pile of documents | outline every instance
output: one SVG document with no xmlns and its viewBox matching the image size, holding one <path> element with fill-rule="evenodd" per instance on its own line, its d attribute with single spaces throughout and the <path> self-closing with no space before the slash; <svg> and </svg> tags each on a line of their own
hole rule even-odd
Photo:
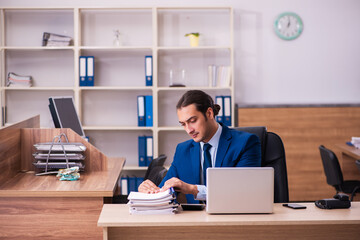
<svg viewBox="0 0 360 240">
<path fill-rule="evenodd" d="M 23 76 L 16 74 L 12 72 L 9 72 L 8 75 L 6 86 L 9 87 L 31 87 L 32 85 L 32 77 L 30 76 Z"/>
<path fill-rule="evenodd" d="M 139 214 L 173 214 L 177 212 L 179 204 L 175 200 L 175 193 L 172 187 L 166 191 L 154 194 L 150 194 L 137 192 L 130 192 L 128 199 L 129 210 L 130 214 L 134 215 Z"/>
<path fill-rule="evenodd" d="M 72 38 L 68 36 L 61 35 L 52 33 L 44 32 L 43 35 L 42 46 L 68 46 L 71 44 Z"/>
<path fill-rule="evenodd" d="M 360 148 L 360 137 L 352 137 L 351 143 L 357 148 Z"/>
</svg>

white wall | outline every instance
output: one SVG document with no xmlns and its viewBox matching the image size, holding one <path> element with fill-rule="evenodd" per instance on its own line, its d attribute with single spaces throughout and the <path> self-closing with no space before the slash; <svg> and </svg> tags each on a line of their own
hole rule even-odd
<svg viewBox="0 0 360 240">
<path fill-rule="evenodd" d="M 229 0 L 225 1 L 215 0 L 184 0 L 180 1 L 168 0 L 149 1 L 145 0 L 34 0 L 0 0 L 0 7 L 20 7 L 57 6 L 70 7 L 77 6 L 81 7 L 94 6 L 102 7 L 119 6 L 233 6 L 235 13 L 235 53 L 236 103 L 243 104 L 322 104 L 345 103 L 360 103 L 360 0 Z M 273 31 L 273 23 L 277 15 L 285 11 L 293 11 L 300 15 L 304 23 L 304 32 L 298 39 L 291 41 L 285 41 L 278 38 Z"/>
</svg>

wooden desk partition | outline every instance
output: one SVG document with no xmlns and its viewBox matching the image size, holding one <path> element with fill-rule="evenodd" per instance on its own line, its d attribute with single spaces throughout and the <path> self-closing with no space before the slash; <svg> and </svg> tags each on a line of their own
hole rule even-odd
<svg viewBox="0 0 360 240">
<path fill-rule="evenodd" d="M 327 184 L 318 147 L 322 145 L 334 151 L 339 158 L 341 158 L 341 152 L 335 145 L 338 143 L 344 143 L 351 140 L 351 136 L 360 136 L 360 107 L 317 107 L 247 107 L 238 109 L 238 126 L 242 127 L 247 126 L 266 126 L 268 130 L 277 133 L 282 139 L 284 143 L 287 163 L 289 190 L 289 195 L 290 201 L 312 201 L 332 197 L 335 193 L 335 189 Z M 343 171 L 344 179 L 350 179 L 346 171 Z M 355 200 L 359 200 L 360 196 L 356 196 Z M 352 167 L 356 169 L 355 162 Z"/>
<path fill-rule="evenodd" d="M 96 223 L 104 203 L 113 196 L 125 159 L 121 158 L 109 158 L 70 129 L 39 129 L 39 118 L 38 116 L 0 130 L 0 164 L 1 168 L 0 195 L 0 239 L 100 239 L 102 235 L 101 228 L 97 227 Z M 65 132 L 70 142 L 82 142 L 86 147 L 85 172 L 81 172 L 81 178 L 77 181 L 60 181 L 53 175 L 35 176 L 32 165 L 33 144 L 39 142 L 51 142 L 54 136 Z"/>
<path fill-rule="evenodd" d="M 0 129 L 0 168 L 1 172 L 0 177 L 0 184 L 5 182 L 6 180 L 11 178 L 17 174 L 22 169 L 21 166 L 21 128 L 40 128 L 40 115 L 37 116 L 10 126 L 5 128 Z"/>
<path fill-rule="evenodd" d="M 339 155 L 339 160 L 342 171 L 346 173 L 346 180 L 359 180 L 360 182 L 360 172 L 358 168 L 354 166 L 356 164 L 354 164 L 356 160 L 360 160 L 360 149 L 358 149 L 352 146 L 350 146 L 345 143 L 340 143 L 335 145 L 341 150 L 341 158 Z"/>
</svg>

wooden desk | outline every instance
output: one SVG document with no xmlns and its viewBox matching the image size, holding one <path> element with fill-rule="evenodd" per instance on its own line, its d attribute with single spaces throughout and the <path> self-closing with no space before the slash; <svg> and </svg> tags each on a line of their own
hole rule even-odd
<svg viewBox="0 0 360 240">
<path fill-rule="evenodd" d="M 307 206 L 307 209 L 295 210 L 283 207 L 281 204 L 274 204 L 274 214 L 249 214 L 227 215 L 208 215 L 205 211 L 183 211 L 174 215 L 129 215 L 128 205 L 118 204 L 104 204 L 97 226 L 103 227 L 104 239 L 145 239 L 149 240 L 154 239 L 171 239 L 175 240 L 194 239 L 200 240 L 201 239 L 359 239 L 360 233 L 360 202 L 353 202 L 351 209 L 345 209 L 325 210 L 317 208 L 313 203 L 300 203 Z"/>
<path fill-rule="evenodd" d="M 39 125 L 26 124 L 22 123 L 0 130 L 0 166 L 2 171 L 0 175 L 0 239 L 100 239 L 102 235 L 102 229 L 96 226 L 103 204 L 113 196 L 125 159 L 121 158 L 109 158 L 79 136 L 70 129 L 47 129 L 31 128 Z M 86 147 L 85 170 L 78 181 L 59 181 L 55 175 L 35 176 L 31 163 L 32 159 L 33 143 L 51 141 L 54 136 L 63 132 L 67 134 L 70 142 L 82 142 Z M 31 119 L 25 123 L 38 122 L 39 119 Z"/>
<path fill-rule="evenodd" d="M 342 154 L 341 158 L 339 160 L 343 174 L 344 180 L 360 180 L 360 172 L 355 163 L 356 160 L 360 160 L 360 149 L 356 149 L 355 147 L 350 146 L 345 143 L 341 143 L 343 144 L 336 144 L 336 148 L 337 147 L 341 150 Z"/>
</svg>

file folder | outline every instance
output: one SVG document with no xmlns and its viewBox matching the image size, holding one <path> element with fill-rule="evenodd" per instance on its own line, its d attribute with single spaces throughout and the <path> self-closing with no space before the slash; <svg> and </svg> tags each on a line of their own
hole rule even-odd
<svg viewBox="0 0 360 240">
<path fill-rule="evenodd" d="M 86 86 L 94 86 L 94 57 L 92 56 L 87 56 L 87 67 Z"/>
<path fill-rule="evenodd" d="M 153 137 L 151 136 L 146 136 L 146 165 L 149 166 L 153 159 Z"/>
<path fill-rule="evenodd" d="M 146 117 L 145 122 L 145 126 L 153 127 L 153 97 L 152 95 L 148 95 L 146 96 L 145 97 L 145 115 Z"/>
<path fill-rule="evenodd" d="M 224 119 L 223 124 L 227 126 L 231 126 L 232 122 L 231 124 L 231 97 L 229 96 L 224 96 Z"/>
<path fill-rule="evenodd" d="M 120 183 L 121 191 L 121 195 L 127 195 L 129 194 L 128 187 L 128 178 L 126 177 L 121 177 Z"/>
<path fill-rule="evenodd" d="M 87 83 L 86 78 L 87 71 L 86 67 L 87 63 L 87 57 L 85 56 L 80 56 L 79 59 L 79 86 L 86 86 Z"/>
<path fill-rule="evenodd" d="M 137 108 L 138 120 L 138 126 L 145 126 L 145 96 L 138 96 L 137 98 L 138 98 L 137 104 L 138 110 Z"/>
<path fill-rule="evenodd" d="M 142 177 L 137 177 L 136 180 L 136 190 L 137 192 L 140 185 L 144 180 L 144 178 Z"/>
<path fill-rule="evenodd" d="M 129 193 L 133 191 L 137 191 L 136 184 L 136 178 L 134 175 L 133 177 L 129 177 L 128 180 L 128 187 Z"/>
<path fill-rule="evenodd" d="M 141 166 L 147 166 L 146 161 L 146 136 L 139 136 L 138 139 L 138 165 Z"/>
<path fill-rule="evenodd" d="M 219 112 L 217 116 L 215 116 L 216 121 L 220 123 L 223 123 L 223 115 L 224 111 L 223 102 L 223 97 L 221 96 L 216 96 L 215 99 L 215 103 L 219 105 L 220 107 L 220 108 Z"/>
<path fill-rule="evenodd" d="M 153 84 L 153 67 L 152 56 L 145 56 L 145 74 L 146 86 L 152 86 Z"/>
</svg>

